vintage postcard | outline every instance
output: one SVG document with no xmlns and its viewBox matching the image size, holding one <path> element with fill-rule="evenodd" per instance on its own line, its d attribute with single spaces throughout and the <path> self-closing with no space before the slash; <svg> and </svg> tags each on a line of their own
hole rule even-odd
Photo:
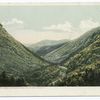
<svg viewBox="0 0 100 100">
<path fill-rule="evenodd" d="M 93 95 L 95 96 L 100 95 L 100 37 L 100 3 L 80 3 L 75 3 L 20 3 L 13 3 L 15 4 L 10 3 L 0 4 L 0 96 L 85 96 Z"/>
</svg>

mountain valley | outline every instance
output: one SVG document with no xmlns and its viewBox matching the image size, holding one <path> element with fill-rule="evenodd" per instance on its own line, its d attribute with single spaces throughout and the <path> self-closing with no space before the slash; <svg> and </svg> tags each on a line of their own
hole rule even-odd
<svg viewBox="0 0 100 100">
<path fill-rule="evenodd" d="M 27 47 L 22 44 L 16 40 L 7 32 L 3 26 L 0 26 L 0 86 L 100 86 L 100 78 L 99 80 L 100 74 L 100 27 L 95 28 L 87 32 L 83 35 L 77 39 L 73 40 L 50 41 L 43 41 L 37 44 Z"/>
</svg>

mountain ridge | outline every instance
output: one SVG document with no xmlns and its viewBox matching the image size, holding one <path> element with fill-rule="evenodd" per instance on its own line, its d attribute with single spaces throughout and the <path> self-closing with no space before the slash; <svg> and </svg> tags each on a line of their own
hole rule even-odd
<svg viewBox="0 0 100 100">
<path fill-rule="evenodd" d="M 89 31 L 85 34 L 79 38 L 73 41 L 68 41 L 63 44 L 60 44 L 63 46 L 57 47 L 57 51 L 56 49 L 52 49 L 55 50 L 50 54 L 51 58 L 54 57 L 58 58 L 54 55 L 59 54 L 60 56 L 59 55 L 59 60 L 57 59 L 55 63 L 55 61 L 50 63 L 51 60 L 48 60 L 48 62 L 45 56 L 45 60 L 38 55 L 31 51 L 26 47 L 22 44 L 16 40 L 1 26 L 0 29 L 0 86 L 6 86 L 4 85 L 10 86 L 14 86 L 18 85 L 23 86 L 25 85 L 26 87 L 26 83 L 28 84 L 27 86 L 83 86 L 100 85 L 100 79 L 99 81 L 100 73 L 100 67 L 99 69 L 100 63 L 99 64 L 100 56 L 100 27 L 93 29 Z M 51 48 L 56 45 L 54 45 L 49 48 Z M 91 78 L 91 77 L 93 77 L 92 81 Z M 12 84 L 12 82 L 14 82 L 13 85 Z M 55 58 L 52 59 L 55 60 Z M 22 82 L 22 84 L 19 83 Z M 17 82 L 16 80 L 17 78 Z"/>
<path fill-rule="evenodd" d="M 39 56 L 33 52 L 31 51 L 26 47 L 22 44 L 16 40 L 2 27 L 0 29 L 0 86 L 24 86 L 25 84 L 25 87 L 27 82 L 28 86 L 47 86 L 47 85 L 58 77 L 60 76 L 60 77 L 62 76 L 61 71 L 62 73 L 63 69 L 58 67 L 57 66 L 50 63 Z"/>
<path fill-rule="evenodd" d="M 99 32 L 100 28 L 100 27 L 96 27 L 98 28 L 95 28 L 87 32 L 83 35 L 79 37 L 79 38 L 72 41 L 69 42 L 71 43 L 67 43 L 63 45 L 61 46 L 63 47 L 58 48 L 58 49 L 47 54 L 44 58 L 47 59 L 52 62 L 52 61 L 56 63 L 58 62 L 61 63 L 62 62 L 63 64 L 64 59 L 66 60 L 72 53 L 72 56 L 74 52 L 76 52 L 82 48 L 83 48 L 91 42 L 92 43 L 93 42 L 91 38 L 92 38 L 91 34 L 94 35 L 95 35 L 94 32 L 98 30 Z M 62 58 L 63 58 L 63 59 L 59 59 Z M 89 39 L 90 37 L 90 41 Z"/>
</svg>

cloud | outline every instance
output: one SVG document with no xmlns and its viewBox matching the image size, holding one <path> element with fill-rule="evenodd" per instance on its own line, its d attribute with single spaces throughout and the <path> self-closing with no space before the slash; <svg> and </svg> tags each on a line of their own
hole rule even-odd
<svg viewBox="0 0 100 100">
<path fill-rule="evenodd" d="M 16 19 L 18 18 L 12 18 L 11 21 L 3 22 L 4 25 L 10 25 L 19 24 L 23 24 L 23 21 L 21 20 Z"/>
<path fill-rule="evenodd" d="M 80 23 L 79 27 L 80 31 L 85 32 L 93 28 L 100 26 L 100 23 L 96 21 L 91 18 L 89 19 L 88 19 L 80 21 Z"/>
<path fill-rule="evenodd" d="M 67 21 L 63 24 L 52 25 L 50 26 L 42 28 L 45 30 L 55 31 L 64 32 L 71 32 L 73 27 L 72 26 L 70 22 Z"/>
<path fill-rule="evenodd" d="M 72 25 L 73 24 L 67 21 L 63 24 L 52 25 L 47 27 L 44 27 L 43 29 L 48 31 L 52 31 L 53 33 L 57 35 L 62 34 L 61 39 L 65 38 L 68 39 L 73 39 L 77 38 L 86 32 L 93 28 L 100 26 L 100 23 L 96 21 L 91 18 L 85 20 L 81 20 L 77 26 L 75 27 Z M 55 37 L 57 37 L 56 35 Z"/>
<path fill-rule="evenodd" d="M 2 22 L 3 26 L 9 31 L 14 31 L 19 29 L 23 29 L 24 27 L 24 22 L 23 21 L 16 18 L 12 18 L 11 20 Z"/>
<path fill-rule="evenodd" d="M 72 26 L 73 24 L 67 21 L 65 23 L 61 24 L 54 25 L 54 24 L 50 26 L 44 27 L 43 26 L 43 30 L 39 31 L 38 29 L 38 31 L 33 29 L 24 28 L 24 24 L 27 24 L 21 20 L 17 19 L 18 18 L 13 18 L 12 20 L 5 23 L 3 24 L 7 27 L 5 27 L 9 33 L 11 33 L 13 37 L 14 37 L 19 41 L 26 44 L 27 43 L 34 43 L 38 42 L 42 40 L 54 40 L 69 39 L 73 39 L 77 38 L 83 34 L 85 34 L 83 33 L 91 29 L 99 26 L 100 24 L 100 23 L 90 18 L 91 19 L 81 20 L 79 23 L 76 27 Z"/>
<path fill-rule="evenodd" d="M 51 25 L 52 26 L 43 27 L 44 30 L 54 31 L 59 32 L 68 32 L 73 33 L 74 30 L 74 33 L 77 29 L 78 30 L 83 33 L 93 28 L 100 26 L 100 23 L 96 21 L 91 18 L 84 20 L 82 20 L 80 21 L 78 27 L 74 27 L 71 25 L 73 24 L 67 21 L 63 24 Z"/>
</svg>

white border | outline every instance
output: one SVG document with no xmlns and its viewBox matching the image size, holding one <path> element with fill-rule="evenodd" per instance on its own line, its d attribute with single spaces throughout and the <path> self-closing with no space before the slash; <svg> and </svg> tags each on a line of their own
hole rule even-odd
<svg viewBox="0 0 100 100">
<path fill-rule="evenodd" d="M 100 96 L 100 87 L 11 87 L 13 88 L 9 87 L 0 87 L 0 96 Z M 65 0 L 60 1 L 60 2 L 55 0 L 51 0 L 48 2 L 53 2 L 51 3 L 48 3 L 47 0 L 38 0 L 34 2 L 34 0 L 22 0 L 24 1 L 16 0 L 1 0 L 0 6 L 3 5 L 9 4 L 13 6 L 14 4 L 18 6 L 19 4 L 20 6 L 24 4 L 25 5 L 29 3 L 30 2 L 36 3 L 36 5 L 40 5 L 41 3 L 45 5 L 51 5 L 51 4 L 56 1 L 56 4 L 59 5 L 59 3 L 65 1 Z M 69 5 L 73 3 L 70 2 L 76 2 L 73 4 L 79 4 L 84 5 L 88 4 L 85 2 L 88 0 L 84 0 L 84 4 L 83 2 L 82 4 L 83 0 L 81 0 L 82 2 L 80 3 L 80 0 L 72 0 L 68 1 L 70 3 L 68 3 Z M 100 0 L 91 0 L 93 1 L 89 4 L 91 5 L 95 4 L 96 5 L 100 5 L 100 1 L 99 3 L 94 3 L 92 2 L 97 2 Z M 88 2 L 90 2 L 89 0 Z M 63 2 L 62 4 L 64 4 Z M 42 1 L 44 2 L 41 2 Z M 5 2 L 7 3 L 4 3 Z"/>
<path fill-rule="evenodd" d="M 34 3 L 38 2 L 36 3 L 43 2 L 54 2 L 52 3 L 57 2 L 100 2 L 100 0 L 0 0 L 0 2 L 5 2 L 3 3 L 10 2 L 15 3 L 13 2 L 17 3 L 16 2 L 21 3 L 25 2 L 23 3 L 28 2 L 36 2 Z"/>
<path fill-rule="evenodd" d="M 97 5 L 95 6 L 100 6 L 100 2 L 53 2 L 55 3 L 51 2 L 20 2 L 22 3 L 18 2 L 9 2 L 3 3 L 5 2 L 0 2 L 0 6 L 68 6 L 73 5 L 77 6 L 78 5 L 85 6 L 86 5 L 90 6 Z"/>
<path fill-rule="evenodd" d="M 6 97 L 11 96 L 33 96 L 37 97 L 37 96 L 41 97 L 42 96 L 47 96 L 45 97 L 50 96 L 54 96 L 52 97 L 59 96 L 59 97 L 66 96 L 100 96 L 100 87 L 11 87 L 13 88 L 9 87 L 4 87 L 0 88 L 0 96 L 8 96 Z"/>
</svg>

